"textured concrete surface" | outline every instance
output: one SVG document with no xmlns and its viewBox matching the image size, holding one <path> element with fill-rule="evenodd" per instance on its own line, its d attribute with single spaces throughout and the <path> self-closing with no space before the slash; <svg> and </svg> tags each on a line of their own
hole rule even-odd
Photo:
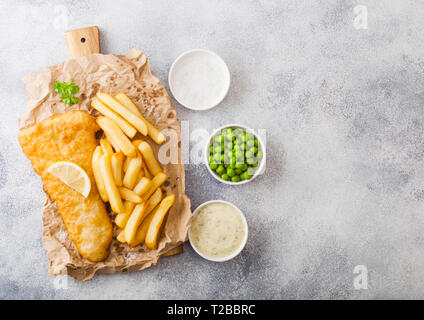
<svg viewBox="0 0 424 320">
<path fill-rule="evenodd" d="M 319 1 L 118 1 L 19 1 L 3 0 L 0 4 L 0 214 L 0 298 L 56 299 L 89 298 L 256 298 L 260 299 L 301 298 L 367 299 L 372 298 L 424 298 L 424 143 L 424 90 L 424 5 L 422 1 L 333 0 Z M 165 259 L 157 266 L 139 273 L 96 276 L 92 281 L 82 283 L 69 279 L 66 285 L 59 286 L 47 275 L 48 265 L 41 239 L 41 211 L 44 198 L 40 180 L 21 151 L 16 138 L 18 116 L 24 112 L 26 100 L 22 76 L 69 58 L 62 30 L 94 25 L 100 26 L 102 51 L 106 53 L 123 53 L 134 47 L 142 49 L 150 58 L 153 71 L 167 85 L 167 73 L 173 60 L 183 51 L 194 48 L 208 48 L 218 53 L 227 62 L 232 78 L 231 88 L 225 101 L 213 110 L 202 112 L 190 111 L 175 103 L 179 118 L 190 121 L 191 130 L 201 127 L 211 130 L 229 122 L 243 123 L 257 129 L 266 129 L 268 157 L 266 173 L 250 184 L 234 188 L 216 182 L 202 165 L 186 165 L 187 189 L 194 208 L 205 201 L 216 198 L 232 201 L 246 213 L 250 229 L 250 237 L 246 248 L 238 258 L 224 264 L 210 263 L 197 256 L 187 243 L 183 255 Z M 368 269 L 368 290 L 355 290 L 353 270 L 359 264 Z M 363 4 L 368 10 L 368 29 L 356 29 L 354 7 Z"/>
</svg>

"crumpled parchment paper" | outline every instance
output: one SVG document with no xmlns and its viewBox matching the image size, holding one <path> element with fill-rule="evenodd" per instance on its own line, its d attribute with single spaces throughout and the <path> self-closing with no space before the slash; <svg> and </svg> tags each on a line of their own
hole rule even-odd
<svg viewBox="0 0 424 320">
<path fill-rule="evenodd" d="M 94 54 L 76 59 L 69 60 L 34 73 L 24 78 L 26 86 L 28 112 L 19 119 L 19 128 L 21 129 L 54 115 L 75 109 L 83 110 L 95 116 L 99 115 L 89 104 L 98 91 L 106 92 L 114 95 L 120 92 L 127 94 L 136 104 L 146 119 L 160 130 L 169 129 L 175 130 L 178 136 L 179 164 L 162 165 L 164 171 L 169 177 L 162 188 L 165 194 L 175 193 L 176 200 L 168 215 L 160 239 L 157 250 L 150 250 L 144 244 L 131 249 L 128 245 L 119 243 L 115 238 L 119 232 L 114 225 L 114 239 L 111 244 L 109 257 L 102 262 L 94 263 L 82 258 L 69 238 L 65 227 L 54 202 L 47 196 L 43 212 L 43 240 L 50 264 L 49 275 L 67 274 L 78 280 L 89 280 L 97 273 L 131 272 L 141 270 L 156 264 L 161 256 L 187 240 L 187 232 L 191 222 L 190 200 L 185 193 L 185 180 L 184 167 L 181 163 L 181 151 L 180 147 L 181 137 L 179 124 L 176 112 L 164 87 L 156 77 L 152 75 L 147 57 L 138 49 L 133 49 L 124 55 L 112 55 Z M 60 95 L 53 91 L 53 85 L 56 80 L 69 82 L 70 79 L 80 87 L 79 102 L 71 107 L 60 101 Z M 156 154 L 159 148 L 149 137 L 142 137 L 151 144 Z"/>
</svg>

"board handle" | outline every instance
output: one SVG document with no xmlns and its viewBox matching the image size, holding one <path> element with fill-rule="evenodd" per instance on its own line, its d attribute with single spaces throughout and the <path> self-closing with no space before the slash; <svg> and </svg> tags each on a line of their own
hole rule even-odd
<svg viewBox="0 0 424 320">
<path fill-rule="evenodd" d="M 84 56 L 95 53 L 100 53 L 99 31 L 97 26 L 93 26 L 84 28 L 66 31 L 65 36 L 69 51 L 72 58 L 76 58 Z"/>
</svg>

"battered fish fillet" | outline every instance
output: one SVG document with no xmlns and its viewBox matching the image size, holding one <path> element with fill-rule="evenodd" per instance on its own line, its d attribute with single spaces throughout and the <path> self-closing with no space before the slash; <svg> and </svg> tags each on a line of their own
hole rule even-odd
<svg viewBox="0 0 424 320">
<path fill-rule="evenodd" d="M 70 237 L 83 257 L 93 262 L 104 260 L 108 255 L 108 250 L 112 237 L 112 223 L 97 190 L 91 166 L 92 155 L 97 144 L 94 133 L 100 129 L 93 117 L 84 111 L 70 111 L 63 114 L 53 116 L 43 121 L 21 130 L 18 136 L 22 149 L 31 162 L 35 170 L 41 177 L 47 192 L 51 199 L 55 201 Z M 51 164 L 63 160 L 71 161 L 77 164 L 85 170 L 91 180 L 91 191 L 88 197 L 84 198 L 81 194 L 74 190 L 46 171 Z"/>
</svg>

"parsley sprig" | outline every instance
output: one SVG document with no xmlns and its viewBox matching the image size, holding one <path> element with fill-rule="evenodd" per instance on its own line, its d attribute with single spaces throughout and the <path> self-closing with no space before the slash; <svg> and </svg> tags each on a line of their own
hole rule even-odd
<svg viewBox="0 0 424 320">
<path fill-rule="evenodd" d="M 61 94 L 61 100 L 65 103 L 71 106 L 71 105 L 76 104 L 79 100 L 79 98 L 74 96 L 73 95 L 79 92 L 80 88 L 75 84 L 73 83 L 71 78 L 70 82 L 62 82 L 56 81 L 54 85 L 54 89 L 57 93 Z"/>
</svg>

